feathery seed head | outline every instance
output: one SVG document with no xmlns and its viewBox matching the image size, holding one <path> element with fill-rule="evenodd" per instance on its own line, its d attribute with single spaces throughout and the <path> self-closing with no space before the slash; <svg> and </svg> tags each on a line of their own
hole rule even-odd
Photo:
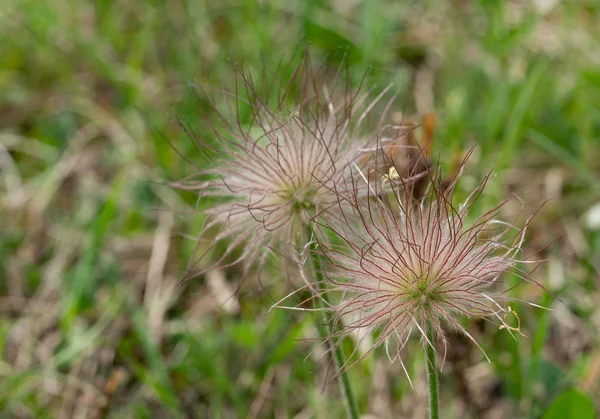
<svg viewBox="0 0 600 419">
<path fill-rule="evenodd" d="M 426 336 L 427 327 L 431 325 L 435 335 L 447 345 L 443 326 L 459 329 L 477 344 L 460 322 L 460 317 L 481 317 L 494 319 L 511 333 L 520 329 L 507 325 L 505 313 L 515 314 L 513 310 L 504 308 L 509 300 L 505 293 L 507 287 L 500 279 L 502 274 L 509 272 L 526 281 L 533 281 L 527 274 L 516 266 L 524 260 L 518 260 L 528 220 L 521 229 L 496 219 L 502 204 L 474 218 L 469 212 L 487 182 L 488 177 L 475 189 L 464 203 L 456 208 L 451 204 L 452 192 L 459 176 L 442 190 L 439 174 L 430 174 L 429 191 L 415 198 L 413 186 L 400 181 L 394 193 L 378 194 L 375 189 L 370 200 L 356 200 L 355 188 L 339 198 L 352 204 L 341 208 L 348 222 L 341 226 L 321 225 L 345 241 L 345 246 L 340 248 L 321 244 L 320 249 L 329 267 L 324 270 L 331 283 L 323 292 L 340 296 L 339 301 L 328 309 L 334 311 L 337 333 L 330 338 L 337 344 L 347 335 L 358 332 L 361 337 L 378 330 L 373 347 L 360 358 L 366 356 L 376 347 L 383 344 L 395 343 L 396 351 L 392 359 L 400 359 L 400 353 L 412 331 L 419 331 L 427 345 L 433 345 Z M 399 171 L 390 170 L 391 175 L 383 175 L 390 183 Z"/>
<path fill-rule="evenodd" d="M 209 228 L 221 226 L 215 240 L 230 238 L 230 244 L 223 258 L 239 244 L 244 243 L 243 253 L 233 263 L 243 260 L 248 265 L 264 262 L 269 249 L 277 248 L 279 252 L 286 253 L 291 244 L 306 244 L 305 224 L 316 217 L 326 218 L 337 206 L 336 188 L 344 183 L 348 173 L 347 166 L 356 163 L 365 152 L 365 145 L 373 141 L 380 126 L 382 118 L 375 130 L 365 134 L 363 126 L 373 106 L 380 101 L 388 89 L 374 99 L 369 99 L 369 94 L 350 87 L 349 77 L 345 75 L 342 66 L 331 72 L 325 67 L 315 70 L 307 55 L 302 57 L 289 78 L 275 74 L 264 75 L 264 82 L 270 87 L 265 95 L 261 95 L 249 72 L 240 70 L 238 77 L 246 94 L 222 92 L 226 112 L 213 101 L 211 106 L 219 122 L 214 125 L 219 144 L 215 147 L 199 139 L 185 123 L 180 123 L 203 150 L 210 150 L 213 154 L 212 168 L 203 170 L 194 176 L 173 184 L 182 189 L 197 191 L 199 195 L 218 197 L 222 202 L 204 211 L 209 216 L 201 234 Z"/>
</svg>

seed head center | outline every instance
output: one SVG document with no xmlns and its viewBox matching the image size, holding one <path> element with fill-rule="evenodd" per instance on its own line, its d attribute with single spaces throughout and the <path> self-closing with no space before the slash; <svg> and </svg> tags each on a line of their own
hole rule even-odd
<svg viewBox="0 0 600 419">
<path fill-rule="evenodd" d="M 317 206 L 317 188 L 312 185 L 304 185 L 294 189 L 290 188 L 285 191 L 283 195 L 285 200 L 291 204 L 291 207 L 294 213 L 300 213 L 308 211 L 311 212 L 315 210 Z"/>
<path fill-rule="evenodd" d="M 433 284 L 424 277 L 418 277 L 413 284 L 409 291 L 409 297 L 419 308 L 427 310 L 431 307 L 431 305 L 441 300 L 442 296 L 441 296 L 439 287 Z"/>
</svg>

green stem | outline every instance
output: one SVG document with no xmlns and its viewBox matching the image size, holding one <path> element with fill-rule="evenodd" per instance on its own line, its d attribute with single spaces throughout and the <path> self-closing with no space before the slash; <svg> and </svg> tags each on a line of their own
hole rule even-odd
<svg viewBox="0 0 600 419">
<path fill-rule="evenodd" d="M 429 419 L 439 419 L 439 406 L 438 383 L 438 375 L 436 367 L 435 355 L 435 351 L 433 347 L 434 338 L 433 327 L 429 320 L 426 327 L 426 335 L 429 342 L 425 341 L 424 344 L 425 359 L 427 371 L 429 390 Z"/>
<path fill-rule="evenodd" d="M 333 316 L 329 308 L 329 301 L 326 293 L 322 293 L 314 298 L 316 308 L 320 310 L 322 317 L 321 321 L 317 322 L 318 329 L 320 336 L 327 344 L 329 351 L 333 353 L 333 360 L 336 373 L 339 373 L 345 362 L 345 357 L 341 345 L 334 345 L 330 338 L 334 334 L 333 325 Z M 351 419 L 359 419 L 360 416 L 356 401 L 348 376 L 345 373 L 340 375 L 338 381 L 340 386 L 340 390 L 346 406 L 347 417 Z M 324 290 L 325 278 L 322 269 L 322 265 L 321 258 L 317 250 L 318 244 L 313 240 L 310 244 L 309 250 L 311 255 L 313 267 L 316 279 L 316 292 Z M 306 228 L 308 240 L 312 237 L 312 229 L 308 225 Z"/>
</svg>

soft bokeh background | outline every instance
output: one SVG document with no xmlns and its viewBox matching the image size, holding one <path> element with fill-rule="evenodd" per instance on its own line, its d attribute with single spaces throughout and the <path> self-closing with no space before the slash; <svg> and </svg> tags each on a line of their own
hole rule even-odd
<svg viewBox="0 0 600 419">
<path fill-rule="evenodd" d="M 323 388 L 326 363 L 311 355 L 314 319 L 268 308 L 283 291 L 273 270 L 269 281 L 231 297 L 240 275 L 236 270 L 217 271 L 178 286 L 195 243 L 187 237 L 197 232 L 202 220 L 193 210 L 195 200 L 161 184 L 193 172 L 170 143 L 192 160 L 197 156 L 185 134 L 169 120 L 173 114 L 199 121 L 199 107 L 188 86 L 189 81 L 231 86 L 235 62 L 258 70 L 292 54 L 307 43 L 317 56 L 344 50 L 356 78 L 372 67 L 367 84 L 375 90 L 392 82 L 400 93 L 396 111 L 405 111 L 418 123 L 427 114 L 435 115 L 434 154 L 450 172 L 466 148 L 479 144 L 465 176 L 467 186 L 490 169 L 496 169 L 483 204 L 517 194 L 534 210 L 547 200 L 528 233 L 527 254 L 557 239 L 541 255 L 554 259 L 537 270 L 534 277 L 565 302 L 560 303 L 535 287 L 518 287 L 513 295 L 554 308 L 552 312 L 516 305 L 526 337 L 516 341 L 492 324 L 472 321 L 468 326 L 493 361 L 490 365 L 466 338 L 454 335 L 441 378 L 444 417 L 479 418 L 589 418 L 590 403 L 600 404 L 600 293 L 600 4 L 595 1 L 472 1 L 312 0 L 78 1 L 0 0 L 0 418 L 336 418 L 344 415 L 335 383 Z M 349 371 L 363 411 L 373 418 L 425 417 L 424 363 L 416 341 L 406 355 L 416 390 L 411 390 L 400 367 L 379 353 Z"/>
</svg>

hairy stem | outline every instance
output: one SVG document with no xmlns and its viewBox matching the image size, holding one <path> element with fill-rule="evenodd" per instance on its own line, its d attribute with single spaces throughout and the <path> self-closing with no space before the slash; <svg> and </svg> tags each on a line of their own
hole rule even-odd
<svg viewBox="0 0 600 419">
<path fill-rule="evenodd" d="M 333 327 L 333 319 L 328 304 L 328 298 L 326 293 L 321 293 L 321 296 L 314 298 L 316 308 L 321 309 L 322 317 L 317 323 L 320 338 L 327 342 L 328 350 L 333 356 L 335 372 L 339 373 L 345 362 L 345 357 L 341 345 L 334 345 L 330 339 L 334 332 Z M 351 419 L 359 419 L 359 412 L 354 394 L 348 377 L 345 373 L 340 375 L 338 380 L 341 394 L 346 406 L 347 417 Z M 322 269 L 322 265 L 321 258 L 317 251 L 318 243 L 314 240 L 310 241 L 309 249 L 316 280 L 315 291 L 319 292 L 324 289 L 325 279 Z M 308 239 L 312 238 L 312 229 L 307 225 L 306 230 Z"/>
<path fill-rule="evenodd" d="M 438 376 L 435 358 L 435 351 L 433 345 L 434 338 L 433 327 L 430 321 L 427 321 L 426 334 L 428 342 L 424 340 L 424 348 L 427 371 L 429 391 L 429 419 L 439 419 L 439 406 L 438 383 Z"/>
</svg>

